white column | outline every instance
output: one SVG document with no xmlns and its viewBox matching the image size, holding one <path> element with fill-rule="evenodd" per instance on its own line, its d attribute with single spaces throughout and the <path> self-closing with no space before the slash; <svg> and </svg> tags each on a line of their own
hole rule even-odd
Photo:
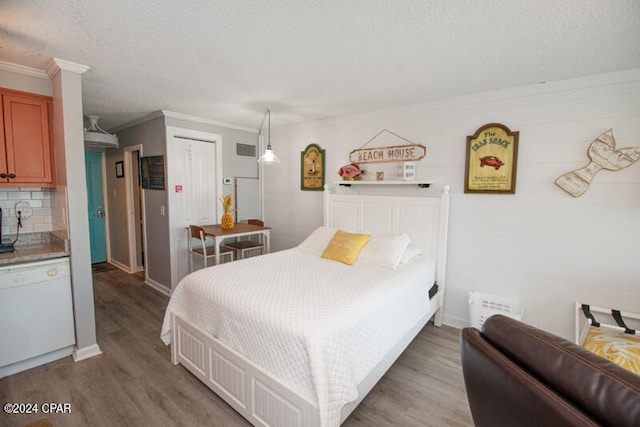
<svg viewBox="0 0 640 427">
<path fill-rule="evenodd" d="M 53 95 L 54 138 L 56 154 L 57 186 L 67 186 L 68 205 L 67 210 L 70 247 L 70 256 L 76 343 L 73 355 L 76 361 L 101 354 L 96 338 L 94 303 L 90 250 L 89 227 L 87 212 L 87 196 L 85 171 L 82 96 L 82 85 L 81 76 L 89 67 L 54 58 L 47 65 L 46 71 L 52 81 Z"/>
</svg>

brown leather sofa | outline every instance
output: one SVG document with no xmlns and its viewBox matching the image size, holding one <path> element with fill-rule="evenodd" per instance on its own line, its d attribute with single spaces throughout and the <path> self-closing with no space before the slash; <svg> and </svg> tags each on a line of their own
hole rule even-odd
<svg viewBox="0 0 640 427">
<path fill-rule="evenodd" d="M 461 333 L 461 355 L 465 385 L 473 419 L 477 427 L 524 426 L 608 426 L 623 427 L 640 426 L 640 377 L 591 352 L 569 341 L 518 321 L 501 315 L 494 315 L 485 322 L 482 331 L 472 328 L 464 328 Z"/>
</svg>

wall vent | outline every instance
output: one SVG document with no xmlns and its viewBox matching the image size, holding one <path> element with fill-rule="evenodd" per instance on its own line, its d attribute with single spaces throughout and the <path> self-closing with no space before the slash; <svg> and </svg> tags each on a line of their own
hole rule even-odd
<svg viewBox="0 0 640 427">
<path fill-rule="evenodd" d="M 255 157 L 256 157 L 256 146 L 254 145 L 240 143 L 236 143 L 236 155 L 240 156 Z"/>
</svg>

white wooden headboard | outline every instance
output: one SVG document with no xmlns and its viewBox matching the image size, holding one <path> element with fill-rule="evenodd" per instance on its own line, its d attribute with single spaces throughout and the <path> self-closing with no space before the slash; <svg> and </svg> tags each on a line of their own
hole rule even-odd
<svg viewBox="0 0 640 427">
<path fill-rule="evenodd" d="M 449 201 L 449 187 L 444 185 L 442 194 L 438 197 L 410 197 L 380 196 L 353 194 L 337 194 L 334 188 L 326 184 L 324 194 L 324 226 L 336 228 L 351 232 L 364 232 L 372 234 L 394 234 L 406 232 L 411 239 L 412 244 L 419 246 L 426 255 L 435 260 L 437 268 L 437 282 L 440 289 L 444 289 L 445 281 Z"/>
</svg>

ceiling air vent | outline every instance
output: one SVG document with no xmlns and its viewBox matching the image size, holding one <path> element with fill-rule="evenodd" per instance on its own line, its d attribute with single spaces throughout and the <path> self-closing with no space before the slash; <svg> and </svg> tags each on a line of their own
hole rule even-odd
<svg viewBox="0 0 640 427">
<path fill-rule="evenodd" d="M 254 145 L 240 143 L 236 143 L 236 155 L 241 156 L 252 157 L 256 158 L 256 146 Z"/>
</svg>

